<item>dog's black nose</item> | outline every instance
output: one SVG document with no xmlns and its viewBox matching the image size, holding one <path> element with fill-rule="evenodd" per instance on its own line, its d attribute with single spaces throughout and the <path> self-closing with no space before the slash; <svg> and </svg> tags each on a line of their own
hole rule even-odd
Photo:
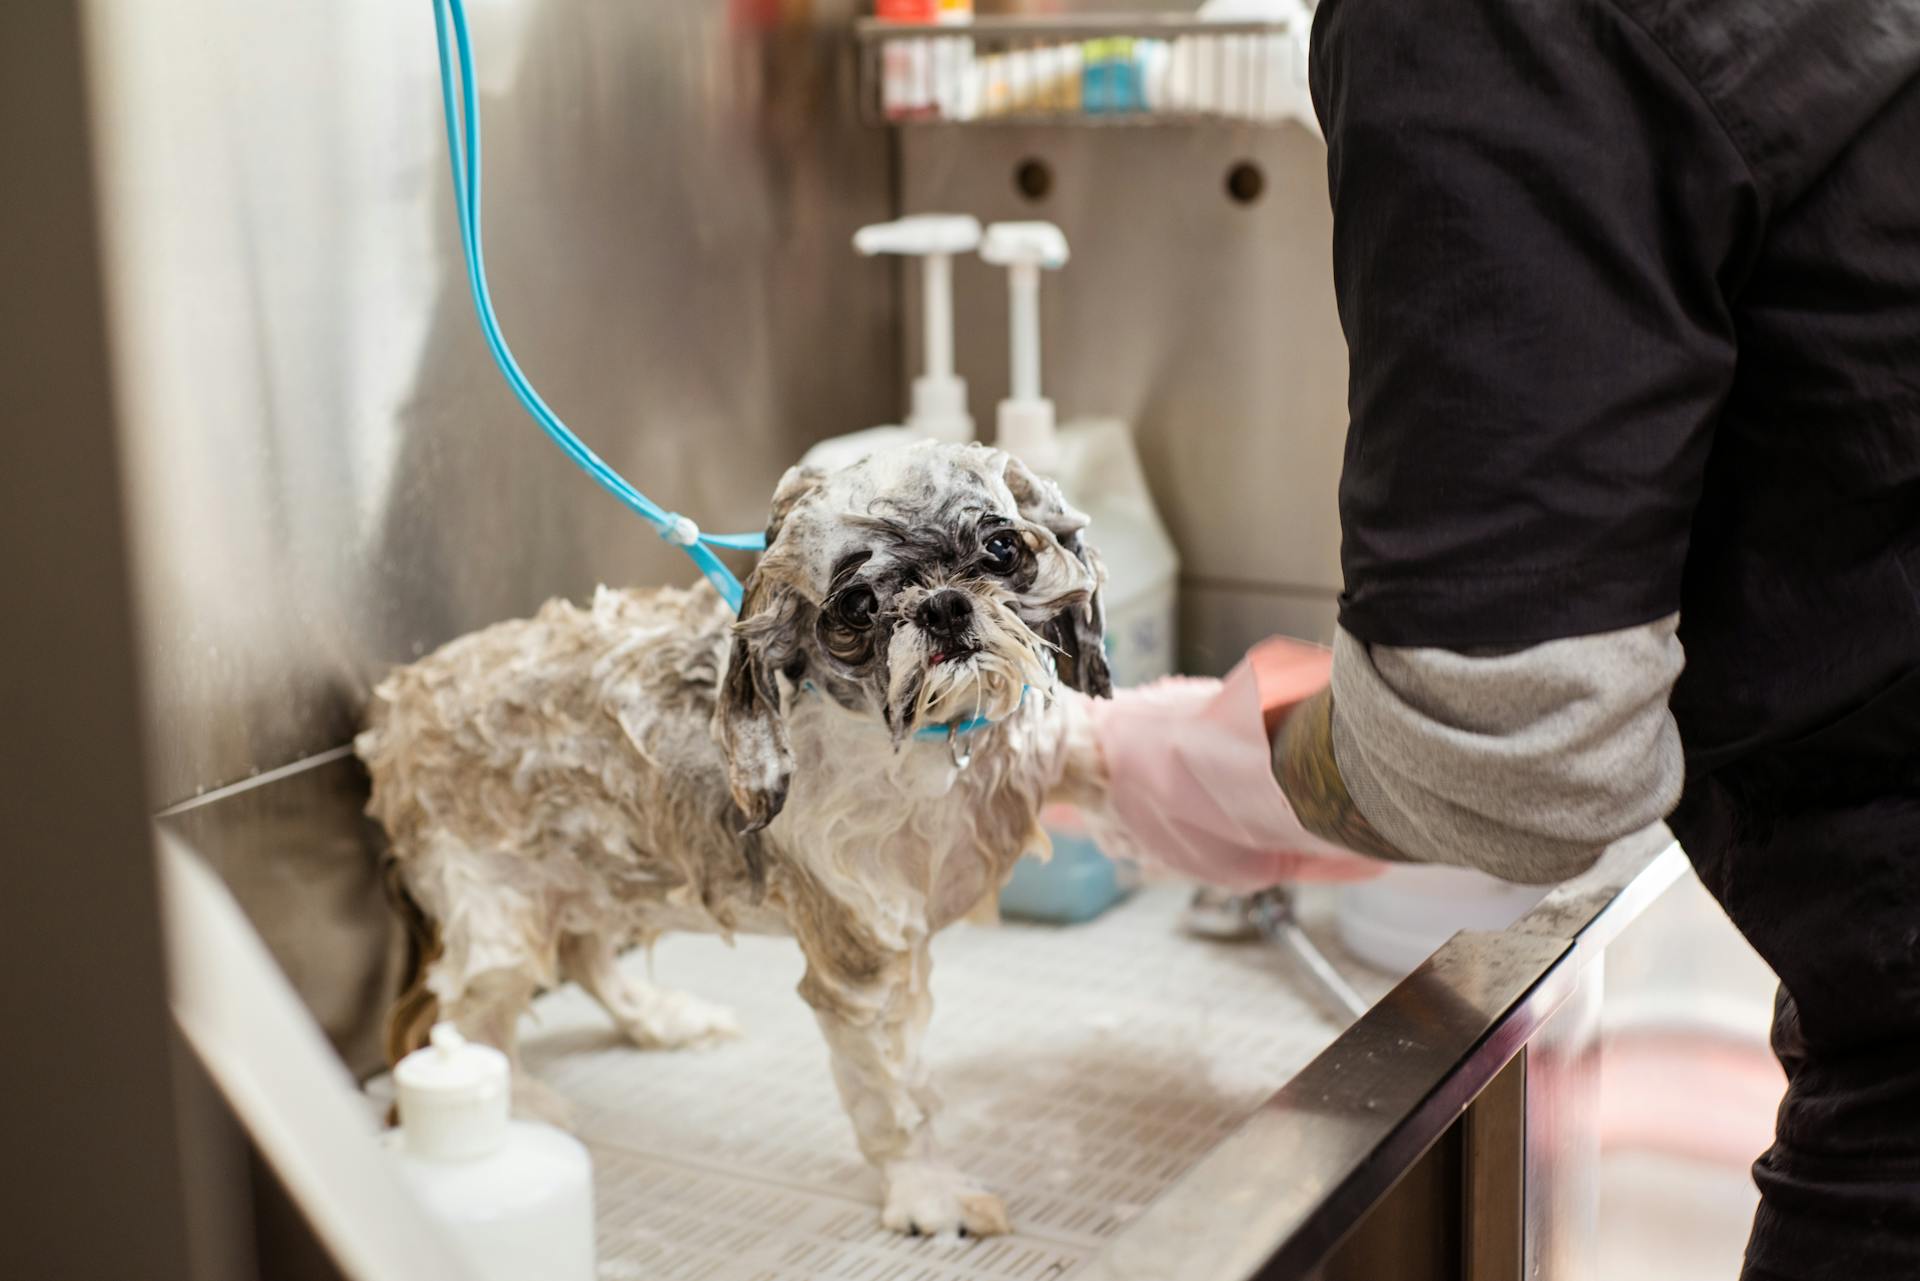
<svg viewBox="0 0 1920 1281">
<path fill-rule="evenodd" d="M 936 591 L 921 603 L 916 613 L 916 621 L 921 628 L 932 636 L 944 641 L 960 641 L 968 631 L 972 617 L 972 606 L 969 598 L 961 591 L 947 588 Z"/>
</svg>

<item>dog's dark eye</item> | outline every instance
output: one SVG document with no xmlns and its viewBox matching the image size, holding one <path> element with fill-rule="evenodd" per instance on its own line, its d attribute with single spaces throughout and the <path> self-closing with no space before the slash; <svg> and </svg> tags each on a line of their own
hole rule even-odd
<svg viewBox="0 0 1920 1281">
<path fill-rule="evenodd" d="M 991 567 L 997 572 L 1006 573 L 1013 569 L 1017 561 L 1021 543 L 1017 535 L 1011 531 L 1003 530 L 988 537 L 983 546 L 983 551 Z"/>
<path fill-rule="evenodd" d="M 834 610 L 837 620 L 845 626 L 857 630 L 863 630 L 871 625 L 878 606 L 878 600 L 872 589 L 863 585 L 856 585 L 843 592 L 836 600 Z"/>
</svg>

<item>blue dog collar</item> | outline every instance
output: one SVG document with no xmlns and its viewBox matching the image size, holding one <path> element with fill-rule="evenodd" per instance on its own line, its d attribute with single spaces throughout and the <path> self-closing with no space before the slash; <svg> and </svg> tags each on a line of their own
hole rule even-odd
<svg viewBox="0 0 1920 1281">
<path fill-rule="evenodd" d="M 967 735 L 994 724 L 993 719 L 980 715 L 975 715 L 965 720 L 925 727 L 915 733 L 915 739 L 930 740 L 951 739 Z M 1023 685 L 1020 701 L 1016 706 L 1016 710 L 1023 705 L 1030 686 Z"/>
<path fill-rule="evenodd" d="M 963 720 L 925 727 L 915 732 L 914 738 L 925 741 L 952 740 L 966 736 L 997 723 L 993 719 L 982 715 L 975 715 Z M 812 681 L 803 681 L 799 688 L 801 692 L 809 694 L 816 692 L 816 688 Z M 1023 685 L 1020 701 L 1016 706 L 1016 710 L 1023 705 L 1031 686 Z"/>
</svg>

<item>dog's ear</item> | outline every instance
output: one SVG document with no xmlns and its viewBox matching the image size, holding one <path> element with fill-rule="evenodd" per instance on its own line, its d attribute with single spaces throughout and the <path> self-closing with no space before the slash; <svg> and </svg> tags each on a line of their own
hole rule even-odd
<svg viewBox="0 0 1920 1281">
<path fill-rule="evenodd" d="M 1062 679 L 1072 688 L 1095 697 L 1109 697 L 1112 692 L 1111 674 L 1104 648 L 1105 625 L 1102 590 L 1107 577 L 1103 562 L 1083 538 L 1090 519 L 1068 503 L 1056 482 L 1040 476 L 1012 455 L 1006 455 L 1002 478 L 1014 498 L 1021 518 L 1045 528 L 1064 551 L 1083 567 L 1082 590 L 1074 592 L 1059 611 L 1039 624 L 1038 633 L 1055 648 L 1055 663 Z"/>
<path fill-rule="evenodd" d="M 826 473 L 811 467 L 789 468 L 774 492 L 766 533 L 767 552 L 748 580 L 714 714 L 714 732 L 726 758 L 731 795 L 745 822 L 744 833 L 764 829 L 785 805 L 792 769 L 792 754 L 785 727 L 776 672 L 799 650 L 797 630 L 802 603 L 799 593 L 782 580 L 781 533 L 795 507 L 821 485 Z"/>
<path fill-rule="evenodd" d="M 788 518 L 799 503 L 817 490 L 826 478 L 826 472 L 818 467 L 807 465 L 796 465 L 787 470 L 776 487 L 771 504 L 769 518 L 765 533 L 766 542 L 769 552 L 773 549 Z"/>
<path fill-rule="evenodd" d="M 749 581 L 725 670 L 721 678 L 714 716 L 714 732 L 726 759 L 730 793 L 744 820 L 743 834 L 764 829 L 779 814 L 787 795 L 794 761 L 785 725 L 777 673 L 792 647 L 781 641 L 793 634 L 799 612 L 798 594 L 785 586 L 774 586 L 758 570 Z"/>
</svg>

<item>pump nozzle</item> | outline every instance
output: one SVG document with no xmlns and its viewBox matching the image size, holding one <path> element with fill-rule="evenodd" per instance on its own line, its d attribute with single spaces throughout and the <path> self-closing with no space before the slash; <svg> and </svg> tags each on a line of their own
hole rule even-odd
<svg viewBox="0 0 1920 1281">
<path fill-rule="evenodd" d="M 854 248 L 863 255 L 892 254 L 921 257 L 923 268 L 923 319 L 924 369 L 912 387 L 912 407 L 905 426 L 930 437 L 958 444 L 975 439 L 974 424 L 967 410 L 965 382 L 954 373 L 951 256 L 974 250 L 980 243 L 981 227 L 973 216 L 925 214 L 861 228 L 854 236 Z"/>
<path fill-rule="evenodd" d="M 985 261 L 1009 268 L 1011 395 L 998 406 L 996 444 L 1042 472 L 1050 471 L 1058 458 L 1053 403 L 1040 394 L 1039 271 L 1064 267 L 1069 255 L 1066 239 L 1057 225 L 1041 221 L 994 223 L 987 228 L 979 253 Z"/>
</svg>

